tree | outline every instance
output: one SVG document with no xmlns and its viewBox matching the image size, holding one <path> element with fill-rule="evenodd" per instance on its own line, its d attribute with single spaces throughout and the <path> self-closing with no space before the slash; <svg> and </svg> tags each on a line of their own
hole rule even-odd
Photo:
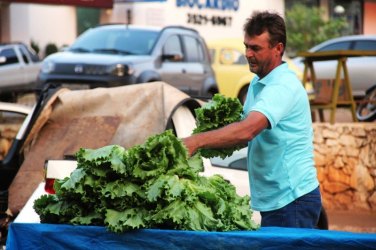
<svg viewBox="0 0 376 250">
<path fill-rule="evenodd" d="M 46 57 L 51 54 L 58 52 L 59 49 L 58 48 L 56 44 L 54 43 L 48 43 L 45 48 L 45 57 Z"/>
<path fill-rule="evenodd" d="M 348 23 L 344 17 L 340 17 L 333 19 L 327 21 L 323 19 L 323 9 L 316 7 L 308 7 L 297 2 L 290 10 L 286 10 L 286 18 L 287 40 L 288 42 L 286 50 L 287 54 L 291 57 L 295 57 L 297 52 L 305 51 L 318 44 L 326 40 L 348 34 Z"/>
</svg>

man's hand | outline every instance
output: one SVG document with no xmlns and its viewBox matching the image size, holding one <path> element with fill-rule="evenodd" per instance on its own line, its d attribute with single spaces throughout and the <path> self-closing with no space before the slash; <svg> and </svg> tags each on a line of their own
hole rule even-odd
<svg viewBox="0 0 376 250">
<path fill-rule="evenodd" d="M 190 156 L 192 156 L 197 150 L 198 149 L 195 142 L 195 138 L 194 138 L 195 136 L 194 135 L 189 137 L 183 138 L 182 139 L 182 140 L 187 149 L 189 157 Z"/>
<path fill-rule="evenodd" d="M 182 140 L 186 147 L 188 151 L 189 156 L 191 156 L 200 148 L 226 148 L 231 147 L 237 145 L 243 145 L 254 138 L 258 134 L 264 129 L 266 129 L 269 125 L 267 118 L 263 114 L 259 112 L 251 112 L 245 119 L 239 122 L 235 122 L 221 128 L 192 135 L 190 137 L 182 138 Z"/>
</svg>

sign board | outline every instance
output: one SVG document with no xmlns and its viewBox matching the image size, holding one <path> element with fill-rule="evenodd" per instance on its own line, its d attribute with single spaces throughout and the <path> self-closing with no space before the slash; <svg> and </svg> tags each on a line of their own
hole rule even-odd
<svg viewBox="0 0 376 250">
<path fill-rule="evenodd" d="M 147 1 L 142 1 L 142 3 L 120 0 L 115 0 L 111 18 L 111 22 L 124 22 L 137 25 L 155 26 L 180 25 L 198 30 L 203 37 L 207 40 L 227 38 L 243 38 L 243 25 L 247 18 L 249 18 L 254 11 L 269 10 L 284 15 L 284 0 L 266 0 L 262 1 L 250 0 L 177 0 L 155 1 L 151 2 Z"/>
</svg>

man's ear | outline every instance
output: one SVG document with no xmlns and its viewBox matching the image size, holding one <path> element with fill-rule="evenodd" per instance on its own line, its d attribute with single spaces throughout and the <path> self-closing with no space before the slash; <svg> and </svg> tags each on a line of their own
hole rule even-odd
<svg viewBox="0 0 376 250">
<path fill-rule="evenodd" d="M 275 47 L 275 48 L 280 56 L 281 55 L 282 55 L 284 50 L 284 46 L 283 43 L 279 42 Z"/>
</svg>

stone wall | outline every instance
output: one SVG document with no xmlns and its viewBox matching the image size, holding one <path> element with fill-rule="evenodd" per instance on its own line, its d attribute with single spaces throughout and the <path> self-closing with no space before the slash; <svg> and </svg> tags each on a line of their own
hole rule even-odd
<svg viewBox="0 0 376 250">
<path fill-rule="evenodd" d="M 376 211 L 376 123 L 337 123 L 332 125 L 328 123 L 313 123 L 314 139 L 315 161 L 322 192 L 324 207 L 329 210 L 357 210 Z"/>
</svg>

